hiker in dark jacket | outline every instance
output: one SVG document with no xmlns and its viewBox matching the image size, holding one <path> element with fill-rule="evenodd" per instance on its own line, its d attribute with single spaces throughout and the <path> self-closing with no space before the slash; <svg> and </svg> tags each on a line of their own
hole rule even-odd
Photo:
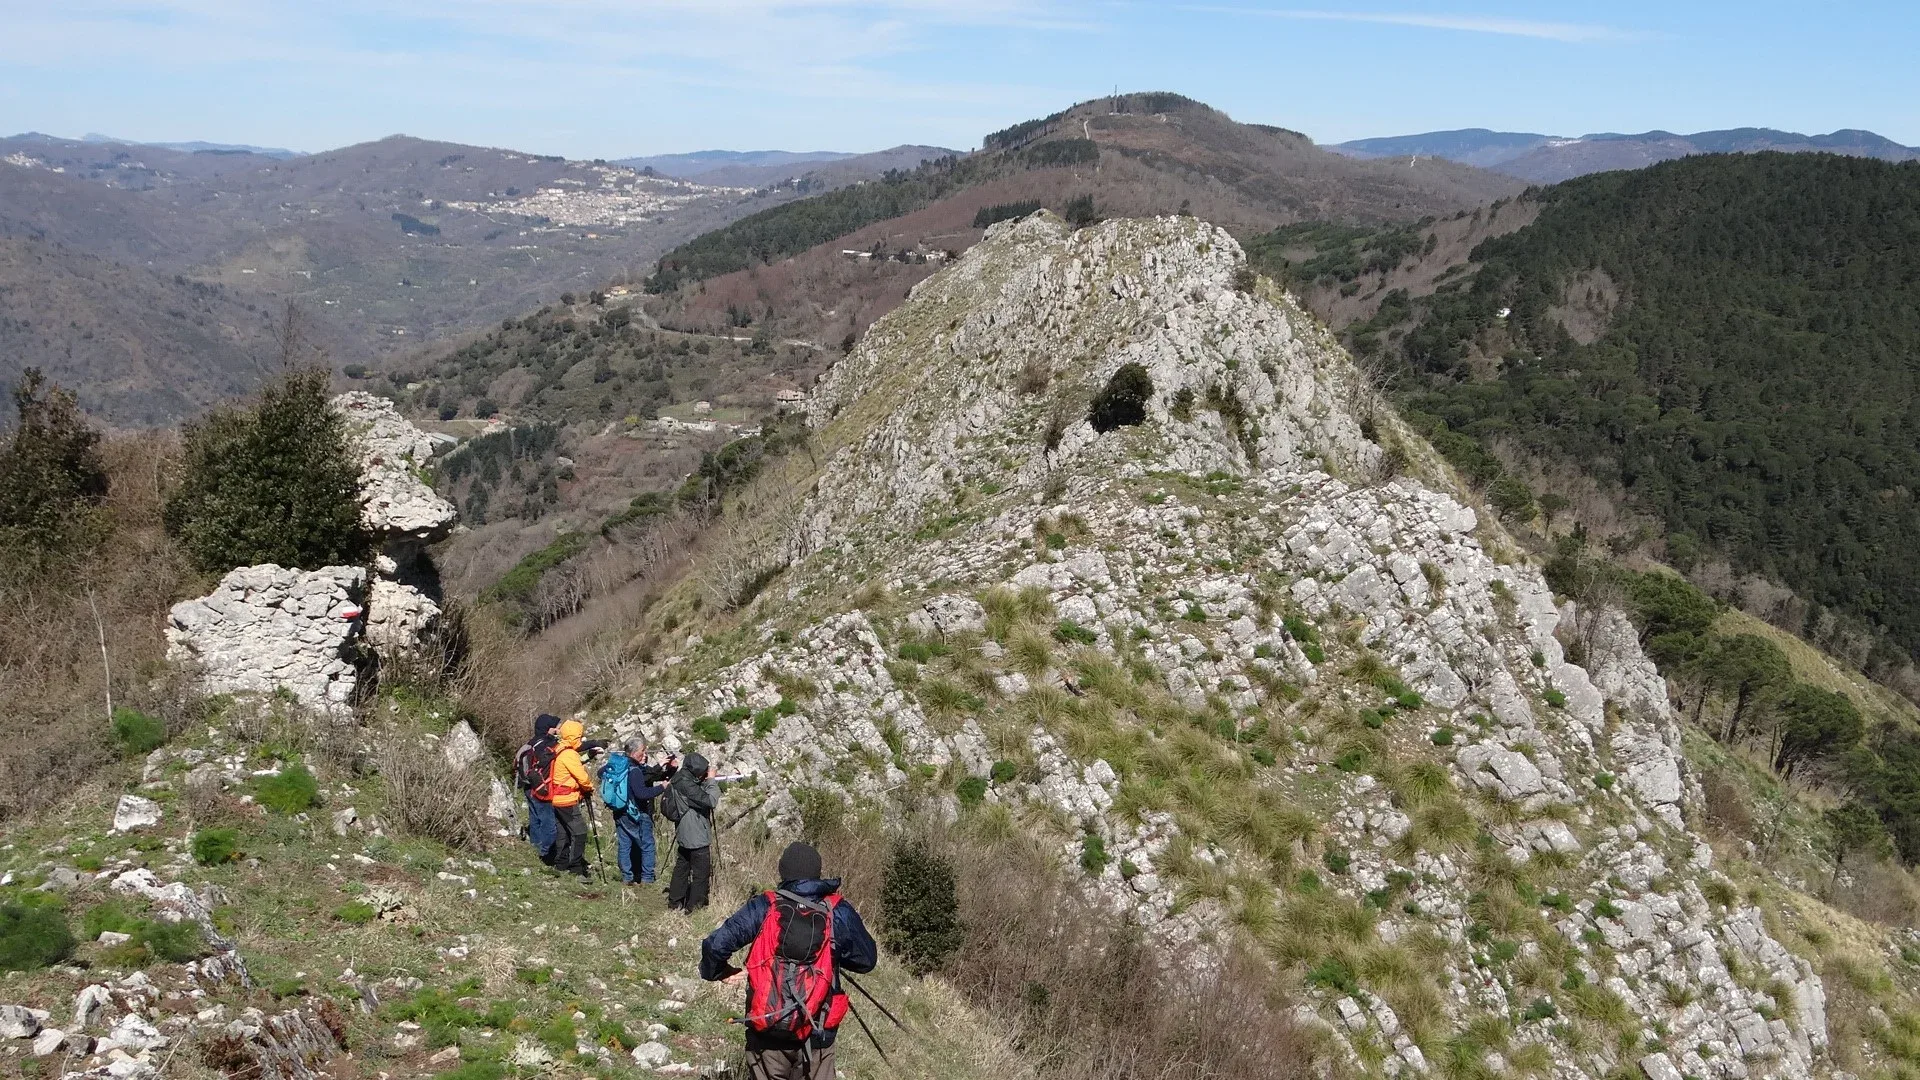
<svg viewBox="0 0 1920 1080">
<path fill-rule="evenodd" d="M 718 784 L 709 778 L 709 763 L 697 752 L 688 754 L 670 783 L 664 797 L 666 814 L 676 824 L 676 859 L 667 896 L 668 908 L 689 912 L 708 904 L 713 834 L 712 817 L 718 801 Z"/>
<path fill-rule="evenodd" d="M 604 780 L 618 771 L 624 776 L 626 789 L 624 806 L 612 811 L 617 859 L 624 885 L 646 884 L 655 882 L 656 850 L 653 818 L 654 800 L 666 794 L 666 783 L 678 769 L 671 757 L 664 766 L 647 763 L 648 746 L 644 738 L 634 737 L 627 742 L 625 752 L 614 752 L 600 774 Z"/>
<path fill-rule="evenodd" d="M 555 732 L 561 719 L 554 715 L 542 713 L 533 721 L 533 736 L 516 754 L 514 765 L 515 780 L 525 799 L 528 811 L 527 838 L 545 863 L 551 865 L 556 828 L 554 813 L 551 803 L 534 796 L 533 789 L 544 779 L 546 770 L 534 767 L 533 757 L 542 747 L 553 748 L 556 742 Z"/>
<path fill-rule="evenodd" d="M 834 1029 L 818 1030 L 802 1045 L 796 1041 L 778 1039 L 748 1027 L 746 1034 L 747 1074 L 753 1080 L 834 1080 Z M 728 979 L 740 971 L 731 964 L 733 954 L 752 945 L 773 907 L 766 893 L 753 897 L 702 942 L 699 975 L 708 982 Z M 842 898 L 832 905 L 831 930 L 835 993 L 839 992 L 839 972 L 862 974 L 872 971 L 877 962 L 877 946 L 854 907 Z M 822 879 L 821 856 L 810 844 L 790 844 L 779 859 L 779 890 L 815 902 L 825 902 L 838 892 L 839 879 Z"/>
</svg>

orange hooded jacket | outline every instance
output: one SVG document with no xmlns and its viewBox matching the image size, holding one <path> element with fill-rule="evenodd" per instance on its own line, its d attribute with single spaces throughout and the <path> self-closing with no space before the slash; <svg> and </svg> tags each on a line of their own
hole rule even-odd
<svg viewBox="0 0 1920 1080">
<path fill-rule="evenodd" d="M 584 794 L 593 792 L 593 782 L 582 761 L 579 752 L 584 734 L 584 727 L 579 721 L 569 720 L 560 725 L 557 733 L 559 750 L 555 757 L 550 776 L 551 803 L 556 809 L 578 805 Z"/>
</svg>

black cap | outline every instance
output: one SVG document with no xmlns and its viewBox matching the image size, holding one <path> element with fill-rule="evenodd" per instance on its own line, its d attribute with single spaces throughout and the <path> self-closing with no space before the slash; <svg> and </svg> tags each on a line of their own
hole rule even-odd
<svg viewBox="0 0 1920 1080">
<path fill-rule="evenodd" d="M 778 862 L 778 874 L 781 881 L 793 881 L 819 879 L 822 873 L 821 856 L 816 848 L 804 842 L 794 842 L 785 849 Z"/>
<path fill-rule="evenodd" d="M 561 722 L 560 718 L 551 714 L 541 713 L 534 720 L 534 733 L 536 738 L 551 735 Z"/>
</svg>

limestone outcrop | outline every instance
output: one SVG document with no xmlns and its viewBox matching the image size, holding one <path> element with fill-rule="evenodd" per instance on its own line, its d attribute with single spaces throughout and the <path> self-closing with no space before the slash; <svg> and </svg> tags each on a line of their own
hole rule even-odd
<svg viewBox="0 0 1920 1080">
<path fill-rule="evenodd" d="M 324 713 L 344 711 L 359 685 L 359 668 L 349 648 L 362 630 L 368 575 L 363 567 L 333 566 L 308 572 L 267 564 L 231 570 L 210 595 L 177 604 L 171 609 L 167 631 L 170 660 L 196 665 L 206 692 L 271 694 L 283 688 L 304 706 Z"/>
<path fill-rule="evenodd" d="M 432 658 L 442 611 L 438 583 L 426 546 L 447 536 L 457 521 L 453 506 L 434 492 L 421 476 L 436 443 L 403 418 L 388 400 L 357 390 L 337 397 L 332 404 L 344 415 L 361 468 L 363 522 L 378 546 L 370 567 L 335 566 L 306 571 L 265 564 L 231 570 L 212 594 L 173 606 L 167 630 L 170 659 L 195 665 L 207 693 L 271 693 L 283 689 L 306 708 L 333 715 L 345 711 L 373 667 L 361 646 L 388 660 L 412 661 Z"/>
<path fill-rule="evenodd" d="M 333 407 L 344 416 L 361 462 L 361 487 L 364 498 L 363 524 L 386 544 L 425 546 L 449 536 L 458 519 L 454 505 L 435 492 L 419 473 L 435 455 L 436 443 L 401 415 L 390 400 L 362 391 L 351 391 L 333 398 Z"/>
<path fill-rule="evenodd" d="M 437 449 L 436 442 L 399 414 L 391 401 L 363 391 L 351 391 L 334 398 L 333 407 L 343 415 L 361 466 L 362 522 L 378 542 L 379 552 L 374 560 L 366 635 L 367 644 L 383 657 L 408 661 L 428 656 L 435 645 L 441 612 L 439 578 L 426 551 L 429 545 L 448 536 L 457 524 L 457 510 L 427 484 L 422 473 Z"/>
<path fill-rule="evenodd" d="M 1343 966 L 1305 988 L 1306 1007 L 1364 1071 L 1424 1075 L 1440 1035 L 1486 1015 L 1514 1025 L 1504 1053 L 1546 1057 L 1541 1075 L 1596 1076 L 1636 1067 L 1652 1080 L 1811 1076 L 1829 1072 L 1822 982 L 1712 866 L 1712 850 L 1689 828 L 1686 769 L 1664 687 L 1619 613 L 1565 610 L 1496 524 L 1475 511 L 1440 459 L 1375 399 L 1345 353 L 1286 296 L 1249 280 L 1239 247 L 1225 231 L 1188 219 L 1111 222 L 1077 231 L 1044 214 L 1006 224 L 875 326 L 807 401 L 814 472 L 782 479 L 791 501 L 759 513 L 760 564 L 784 568 L 748 609 L 749 631 L 722 650 L 690 636 L 613 725 L 670 746 L 728 733 L 707 756 L 760 777 L 755 804 L 776 831 L 800 828 L 800 791 L 883 807 L 909 789 L 947 804 L 1001 804 L 1052 841 L 1087 893 L 1203 962 L 1237 927 L 1278 921 L 1279 967 L 1328 954 L 1288 912 L 1347 905 L 1361 934 L 1338 949 L 1398 956 L 1418 941 L 1422 985 L 1440 984 L 1437 1001 Z M 1095 431 L 1086 403 L 1126 363 L 1144 366 L 1154 383 L 1141 425 Z M 1489 926 L 1487 890 L 1519 881 L 1535 897 L 1502 916 L 1528 931 Z M 1594 1038 L 1589 1014 L 1562 1021 L 1569 1009 L 1608 1017 L 1620 1038 Z M 1658 1050 L 1624 1035 L 1658 1032 Z"/>
</svg>

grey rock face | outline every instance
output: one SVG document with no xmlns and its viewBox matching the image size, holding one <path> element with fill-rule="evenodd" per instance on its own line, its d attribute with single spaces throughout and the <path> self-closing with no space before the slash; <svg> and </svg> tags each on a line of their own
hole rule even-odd
<svg viewBox="0 0 1920 1080">
<path fill-rule="evenodd" d="M 1671 1048 L 1640 1063 L 1651 1080 L 1802 1078 L 1824 1067 L 1824 991 L 1816 974 L 1767 934 L 1758 914 L 1714 908 L 1710 851 L 1684 821 L 1685 769 L 1664 687 L 1618 613 L 1559 610 L 1543 578 L 1493 522 L 1482 521 L 1421 442 L 1376 403 L 1339 347 L 1282 296 L 1233 288 L 1241 253 L 1227 234 L 1193 221 L 1112 222 L 1072 232 L 1042 215 L 998 227 L 957 265 L 925 282 L 818 385 L 806 411 L 825 459 L 810 493 L 770 517 L 781 579 L 754 603 L 768 615 L 757 646 L 721 653 L 690 639 L 666 688 L 643 692 L 613 725 L 673 748 L 696 718 L 745 704 L 769 722 L 737 725 L 709 757 L 760 777 L 758 811 L 778 833 L 799 829 L 798 789 L 875 806 L 932 770 L 985 780 L 998 757 L 1021 759 L 979 796 L 1034 825 L 1090 899 L 1146 928 L 1167 951 L 1203 968 L 1235 932 L 1228 900 L 1182 898 L 1190 881 L 1268 875 L 1272 864 L 1188 816 L 1141 806 L 1112 764 L 1045 719 L 1072 712 L 1095 678 L 1118 678 L 1235 726 L 1223 744 L 1257 724 L 1314 725 L 1292 698 L 1323 686 L 1314 708 L 1348 718 L 1380 704 L 1384 687 L 1342 670 L 1361 650 L 1399 677 L 1382 739 L 1441 768 L 1509 860 L 1552 862 L 1579 904 L 1549 919 L 1586 975 Z M 1408 902 L 1377 909 L 1382 942 L 1420 932 L 1448 942 L 1434 970 L 1456 1031 L 1477 1015 L 1511 1017 L 1525 1007 L 1473 957 L 1473 854 L 1421 839 L 1391 783 L 1341 764 L 1342 734 L 1327 726 L 1294 743 L 1292 760 L 1252 766 L 1246 793 L 1305 791 L 1324 809 L 1310 843 L 1347 854 L 1345 869 L 1322 883 L 1357 905 L 1383 889 L 1406 888 Z M 1362 972 L 1355 994 L 1310 990 L 1303 1005 L 1342 1046 L 1372 1042 L 1365 1070 L 1406 1077 L 1434 1068 Z M 1156 386 L 1143 426 L 1102 433 L 1021 387 L 1023 368 L 1041 363 L 1078 408 L 1125 362 L 1142 363 Z M 1549 1045 L 1555 1076 L 1603 1075 L 1623 1064 L 1619 1049 L 1578 1050 L 1538 1023 L 1515 1038 Z M 968 662 L 935 694 L 898 648 L 900 636 L 938 637 Z M 1039 638 L 982 641 L 982 628 L 1020 604 L 1041 612 Z M 1791 991 L 1792 1016 L 1730 974 L 1728 957 Z M 848 600 L 864 583 L 884 583 L 893 604 L 859 611 Z M 1390 479 L 1368 429 L 1404 455 Z M 1096 835 L 1110 858 L 1097 870 L 1080 858 Z M 1687 1007 L 1670 1006 L 1666 983 L 1686 991 Z"/>
<path fill-rule="evenodd" d="M 31 1011 L 21 1005 L 0 1005 L 0 1038 L 17 1039 L 31 1039 L 41 1030 L 41 1019 Z"/>
<path fill-rule="evenodd" d="M 160 806 L 151 799 L 124 793 L 118 800 L 112 825 L 112 832 L 126 832 L 151 827 L 160 823 L 163 815 Z"/>
<path fill-rule="evenodd" d="M 204 688 L 211 693 L 272 693 L 283 688 L 302 704 L 321 713 L 343 712 L 360 679 L 347 648 L 361 630 L 368 576 L 363 568 L 342 566 L 303 571 L 265 564 L 231 571 L 210 595 L 174 605 L 167 630 L 170 660 L 199 665 Z"/>
<path fill-rule="evenodd" d="M 423 545 L 446 537 L 458 518 L 454 507 L 425 483 L 417 473 L 434 455 L 435 443 L 397 412 L 391 401 L 363 391 L 352 391 L 335 397 L 332 406 L 344 416 L 361 460 L 364 523 L 369 530 L 384 540 L 404 539 Z"/>
</svg>

